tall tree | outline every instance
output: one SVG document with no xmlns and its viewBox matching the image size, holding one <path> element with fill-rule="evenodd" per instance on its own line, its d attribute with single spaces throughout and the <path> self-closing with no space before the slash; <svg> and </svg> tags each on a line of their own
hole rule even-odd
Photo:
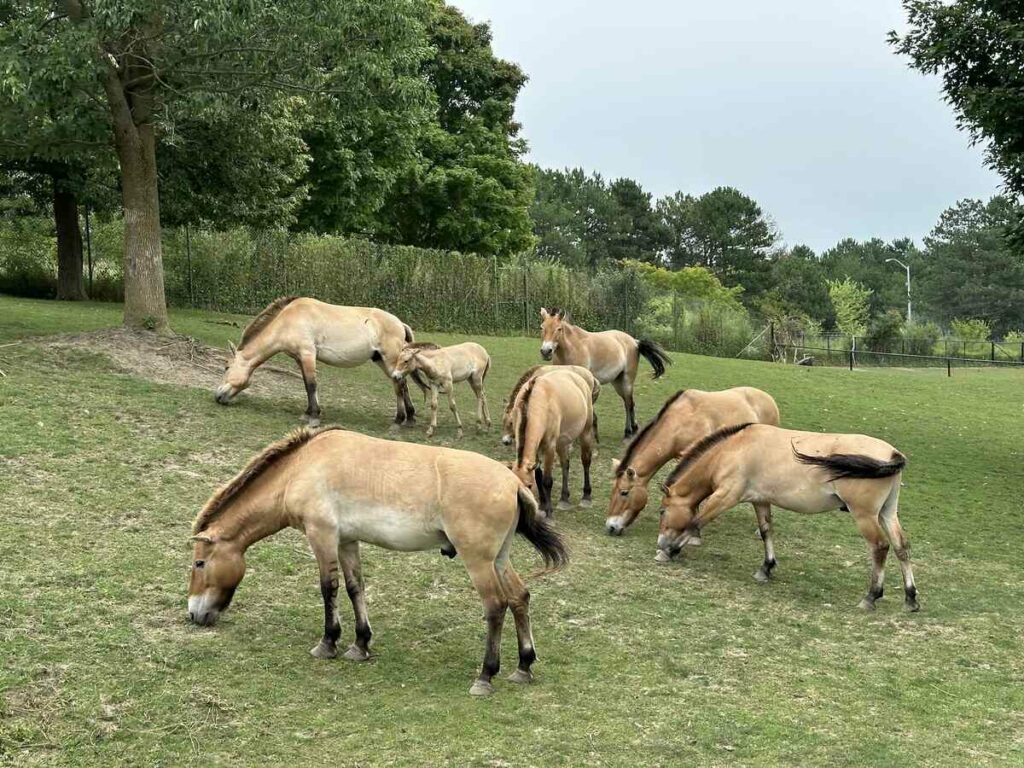
<svg viewBox="0 0 1024 768">
<path fill-rule="evenodd" d="M 536 252 L 541 258 L 560 261 L 569 265 L 581 267 L 596 267 L 612 258 L 610 244 L 625 225 L 622 209 L 599 174 L 588 175 L 583 169 L 554 170 L 536 168 L 536 194 L 530 213 L 534 223 L 534 233 L 537 238 Z"/>
<path fill-rule="evenodd" d="M 886 261 L 892 257 L 910 265 L 913 271 L 917 271 L 920 261 L 920 253 L 909 239 L 898 239 L 888 243 L 876 237 L 862 242 L 847 237 L 822 254 L 821 263 L 827 278 L 833 280 L 842 280 L 848 278 L 865 286 L 871 290 L 870 307 L 872 314 L 880 314 L 892 309 L 904 309 L 906 305 L 905 273 L 900 266 Z"/>
<path fill-rule="evenodd" d="M 798 245 L 789 250 L 778 253 L 771 263 L 770 283 L 771 287 L 762 297 L 775 307 L 776 313 L 789 314 L 803 314 L 820 322 L 829 321 L 831 313 L 831 305 L 829 297 L 826 272 L 813 250 L 804 245 Z"/>
<path fill-rule="evenodd" d="M 506 255 L 524 251 L 533 244 L 528 208 L 533 197 L 533 174 L 521 158 L 527 149 L 514 114 L 516 98 L 528 79 L 517 65 L 494 56 L 491 46 L 492 33 L 487 23 L 470 24 L 459 10 L 439 0 L 430 0 L 427 32 L 435 53 L 423 63 L 423 75 L 434 91 L 434 112 L 418 138 L 419 161 L 402 170 L 385 200 L 377 228 L 384 238 L 408 244 L 495 255 Z"/>
<path fill-rule="evenodd" d="M 662 250 L 668 245 L 671 236 L 668 228 L 657 214 L 652 205 L 652 195 L 644 191 L 640 184 L 630 178 L 618 178 L 609 185 L 609 192 L 619 208 L 618 225 L 612 236 L 610 247 L 610 256 L 615 259 L 630 259 L 651 263 L 660 262 Z"/>
<path fill-rule="evenodd" d="M 767 288 L 770 252 L 778 237 L 774 227 L 755 201 L 731 187 L 720 187 L 699 197 L 678 192 L 659 201 L 658 211 L 671 233 L 671 242 L 666 251 L 667 258 L 674 267 L 696 265 L 708 267 L 728 286 L 743 285 L 749 296 L 756 296 Z"/>
<path fill-rule="evenodd" d="M 1024 195 L 1024 44 L 1024 16 L 1020 3 L 1012 0 L 902 0 L 910 28 L 904 35 L 890 32 L 890 41 L 898 52 L 909 57 L 913 66 L 923 72 L 941 76 L 946 98 L 956 111 L 959 125 L 969 131 L 975 142 L 986 142 L 988 163 L 1003 176 L 1009 191 L 1017 195 Z"/>
<path fill-rule="evenodd" d="M 345 114 L 354 126 L 369 112 L 379 114 L 384 103 L 400 114 L 421 90 L 418 67 L 426 52 L 415 0 L 329 0 L 314 7 L 296 0 L 263 3 L 224 4 L 185 0 L 171 4 L 156 0 L 100 2 L 96 0 L 63 0 L 56 5 L 42 0 L 13 0 L 3 6 L 0 41 L 0 121 L 10 111 L 61 116 L 66 145 L 95 141 L 104 134 L 118 161 L 125 222 L 124 259 L 125 323 L 166 330 L 167 318 L 163 284 L 156 139 L 168 116 L 177 119 L 198 93 L 244 122 L 252 113 L 237 108 L 237 95 L 288 92 L 302 95 L 335 114 Z M 25 154 L 38 153 L 41 136 L 25 136 Z"/>
<path fill-rule="evenodd" d="M 1024 329 L 1024 258 L 1008 241 L 1008 233 L 1020 217 L 1020 210 L 1009 198 L 998 196 L 988 201 L 964 200 L 944 212 L 925 243 L 927 250 L 915 277 L 914 290 L 931 318 L 947 324 L 955 318 L 978 318 L 987 321 L 996 337 L 1002 337 L 1008 330 Z"/>
</svg>

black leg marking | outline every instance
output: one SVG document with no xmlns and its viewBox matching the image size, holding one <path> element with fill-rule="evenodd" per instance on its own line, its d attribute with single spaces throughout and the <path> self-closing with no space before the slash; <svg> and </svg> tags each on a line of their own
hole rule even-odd
<svg viewBox="0 0 1024 768">
<path fill-rule="evenodd" d="M 335 601 L 339 586 L 336 579 L 321 581 L 321 590 L 324 603 L 325 615 L 324 642 L 333 649 L 336 645 L 341 633 L 341 626 L 335 610 Z"/>
</svg>

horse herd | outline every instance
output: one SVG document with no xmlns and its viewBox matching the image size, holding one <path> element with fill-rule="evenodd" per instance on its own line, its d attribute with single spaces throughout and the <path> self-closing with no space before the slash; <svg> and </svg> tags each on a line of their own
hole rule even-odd
<svg viewBox="0 0 1024 768">
<path fill-rule="evenodd" d="M 342 629 L 335 602 L 343 582 L 355 615 L 355 639 L 342 655 L 355 661 L 369 658 L 372 635 L 363 592 L 359 542 L 404 552 L 439 548 L 444 556 L 461 558 L 484 605 L 487 633 L 483 667 L 470 692 L 486 696 L 499 669 L 502 626 L 508 609 L 513 613 L 520 660 L 509 680 L 529 683 L 536 655 L 529 615 L 530 593 L 509 560 L 513 537 L 523 535 L 552 570 L 568 563 L 567 547 L 551 522 L 554 460 L 563 472 L 559 508 L 569 507 L 569 453 L 578 444 L 583 470 L 582 507 L 591 505 L 590 467 L 599 434 L 594 406 L 603 385 L 611 384 L 624 402 L 627 447 L 614 465 L 614 482 L 604 525 L 608 534 L 621 536 L 647 505 L 649 480 L 672 458 L 679 461 L 663 484 L 656 560 L 669 561 L 700 541 L 704 525 L 742 501 L 753 504 L 765 556 L 753 578 L 767 583 L 775 566 L 771 505 L 804 513 L 848 511 L 873 555 L 868 591 L 859 605 L 870 610 L 883 593 L 884 567 L 891 545 L 901 566 L 907 610 L 919 609 L 907 542 L 897 512 L 904 456 L 887 442 L 863 435 L 814 433 L 781 428 L 778 406 L 769 394 L 749 386 L 714 392 L 687 390 L 675 393 L 642 430 L 636 423 L 632 390 L 640 356 L 650 361 L 657 378 L 672 360 L 655 344 L 618 331 L 588 332 L 572 324 L 563 310 L 541 309 L 541 356 L 553 364 L 533 366 L 520 377 L 504 407 L 501 442 L 515 446 L 515 460 L 506 465 L 475 452 L 375 438 L 339 428 L 301 429 L 266 448 L 208 500 L 193 524 L 194 551 L 188 590 L 188 618 L 200 625 L 212 625 L 227 608 L 245 572 L 245 553 L 252 544 L 289 526 L 305 533 L 318 564 L 325 617 L 323 636 L 311 652 L 317 658 L 335 658 Z M 477 424 L 482 428 L 491 424 L 484 387 L 492 359 L 476 342 L 446 347 L 416 342 L 410 327 L 381 309 L 332 306 L 309 298 L 286 297 L 273 302 L 246 327 L 228 363 L 215 400 L 225 405 L 248 385 L 254 370 L 276 353 L 293 356 L 302 371 L 308 402 L 305 418 L 311 427 L 319 427 L 316 361 L 349 368 L 372 360 L 390 377 L 396 400 L 395 427 L 413 425 L 416 418 L 407 383 L 410 378 L 431 399 L 430 437 L 437 427 L 438 394 L 446 395 L 461 438 L 462 425 L 453 395 L 454 383 L 467 382 L 477 398 Z"/>
</svg>

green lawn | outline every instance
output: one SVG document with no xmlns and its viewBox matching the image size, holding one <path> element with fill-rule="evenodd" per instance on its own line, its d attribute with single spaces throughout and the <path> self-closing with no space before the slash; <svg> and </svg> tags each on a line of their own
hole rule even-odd
<svg viewBox="0 0 1024 768">
<path fill-rule="evenodd" d="M 653 382 L 645 362 L 638 383 L 638 416 L 646 420 L 675 389 L 756 385 L 775 395 L 787 427 L 864 432 L 889 440 L 909 457 L 900 516 L 910 536 L 923 611 L 905 614 L 895 561 L 888 570 L 888 592 L 873 615 L 856 609 L 869 573 L 865 546 L 846 515 L 776 514 L 777 577 L 763 588 L 750 578 L 762 556 L 748 506 L 724 515 L 680 564 L 656 565 L 654 504 L 623 539 L 602 533 L 612 458 L 620 449 L 622 407 L 610 387 L 599 402 L 603 437 L 595 480 L 596 507 L 557 515 L 574 553 L 567 571 L 531 582 L 538 660 L 536 684 L 522 689 L 502 679 L 515 665 L 514 633 L 506 621 L 503 675 L 492 698 L 477 701 L 466 693 L 482 659 L 482 609 L 459 560 L 363 548 L 376 658 L 368 664 L 316 661 L 307 654 L 323 627 L 316 566 L 300 534 L 288 531 L 255 546 L 235 602 L 216 629 L 197 629 L 186 624 L 185 593 L 191 520 L 210 493 L 261 447 L 296 426 L 305 402 L 300 382 L 281 399 L 250 396 L 225 409 L 205 390 L 157 384 L 122 373 L 102 355 L 40 344 L 33 337 L 117 325 L 121 307 L 0 299 L 0 620 L 0 764 L 97 765 L 259 764 L 544 766 L 721 765 L 1024 765 L 1024 564 L 1023 371 L 857 370 L 806 368 L 680 355 L 664 380 Z M 375 366 L 348 371 L 322 369 L 321 398 L 326 420 L 384 437 L 393 410 L 392 389 Z M 492 414 L 521 370 L 538 360 L 536 339 L 482 338 L 495 360 L 488 382 Z M 211 313 L 172 312 L 174 328 L 220 346 L 240 334 Z M 468 423 L 464 446 L 504 459 L 497 432 L 478 436 Z M 524 541 L 515 547 L 521 573 L 540 562 Z M 443 411 L 435 443 L 455 444 L 451 418 Z M 464 416 L 473 410 L 469 389 L 458 393 Z M 423 333 L 419 337 L 449 343 L 465 337 Z M 574 463 L 573 493 L 578 499 L 580 472 Z M 400 437 L 424 440 L 420 429 Z"/>
</svg>

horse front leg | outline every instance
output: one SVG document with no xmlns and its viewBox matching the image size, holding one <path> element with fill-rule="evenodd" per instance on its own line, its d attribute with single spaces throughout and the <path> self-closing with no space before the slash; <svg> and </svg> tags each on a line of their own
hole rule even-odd
<svg viewBox="0 0 1024 768">
<path fill-rule="evenodd" d="M 344 576 L 346 589 L 353 608 L 355 619 L 355 641 L 344 653 L 345 658 L 356 661 L 364 661 L 370 657 L 370 645 L 372 638 L 372 632 L 369 622 L 364 593 L 364 585 L 361 570 L 361 562 L 358 541 L 344 543 L 338 546 L 338 556 Z"/>
<path fill-rule="evenodd" d="M 555 456 L 555 451 L 550 449 L 545 449 L 543 464 L 544 504 L 546 516 L 549 518 L 553 517 L 554 508 L 552 502 L 553 478 L 553 468 Z"/>
<path fill-rule="evenodd" d="M 570 444 L 560 444 L 558 445 L 557 452 L 562 474 L 562 487 L 558 509 L 563 510 L 571 509 L 569 482 L 570 459 L 569 454 Z"/>
<path fill-rule="evenodd" d="M 318 427 L 320 423 L 321 409 L 318 402 L 316 368 L 316 350 L 301 353 L 298 360 L 305 386 L 308 404 L 304 417 L 310 427 Z"/>
<path fill-rule="evenodd" d="M 438 399 L 438 390 L 436 386 L 431 385 L 430 398 L 430 411 L 431 409 L 430 422 L 426 434 L 428 438 L 432 437 L 436 431 L 437 423 Z"/>
<path fill-rule="evenodd" d="M 753 503 L 760 536 L 764 546 L 764 561 L 753 577 L 758 583 L 768 583 L 772 570 L 777 566 L 774 554 L 771 523 L 772 524 L 771 505 L 766 503 Z"/>
<path fill-rule="evenodd" d="M 457 438 L 461 439 L 464 435 L 463 425 L 457 409 L 454 397 L 454 389 L 453 382 L 450 381 L 446 383 L 446 393 L 450 409 L 454 417 L 457 427 Z"/>
<path fill-rule="evenodd" d="M 592 506 L 591 468 L 595 435 L 591 432 L 584 434 L 581 440 L 581 460 L 584 477 L 582 496 L 580 506 L 584 508 Z"/>
<path fill-rule="evenodd" d="M 414 426 L 416 422 L 415 415 L 415 408 L 410 395 L 408 381 L 403 378 L 401 396 L 405 411 L 404 417 L 403 426 L 410 427 Z"/>
<path fill-rule="evenodd" d="M 337 655 L 337 642 L 342 632 L 336 609 L 336 600 L 339 587 L 339 563 L 335 532 L 311 530 L 306 533 L 313 553 L 317 560 L 319 570 L 321 592 L 324 604 L 324 632 L 320 642 L 309 651 L 312 656 L 323 659 L 334 659 Z"/>
</svg>

